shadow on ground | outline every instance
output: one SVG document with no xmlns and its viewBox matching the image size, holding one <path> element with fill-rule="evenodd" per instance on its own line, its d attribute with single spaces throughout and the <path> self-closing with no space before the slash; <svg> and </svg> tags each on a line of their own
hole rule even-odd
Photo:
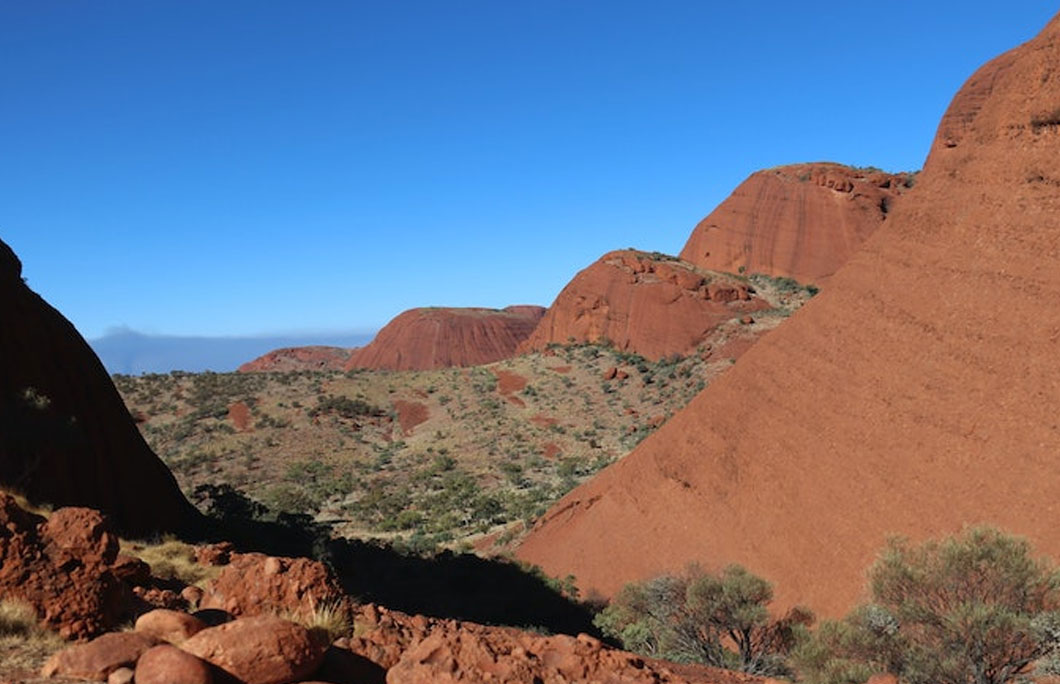
<svg viewBox="0 0 1060 684">
<path fill-rule="evenodd" d="M 230 486 L 201 485 L 193 496 L 212 521 L 207 538 L 230 541 L 243 551 L 258 551 L 273 555 L 312 557 L 332 565 L 348 594 L 364 602 L 377 603 L 406 613 L 536 629 L 551 633 L 598 634 L 592 623 L 592 610 L 566 597 L 542 578 L 512 562 L 485 559 L 474 555 L 444 552 L 424 557 L 402 553 L 382 545 L 343 539 L 331 539 L 329 528 L 303 515 L 274 514 Z"/>
</svg>

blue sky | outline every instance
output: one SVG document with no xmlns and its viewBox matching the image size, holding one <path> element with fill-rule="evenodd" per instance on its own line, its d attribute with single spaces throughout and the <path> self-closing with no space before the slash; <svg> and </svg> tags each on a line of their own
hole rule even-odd
<svg viewBox="0 0 1060 684">
<path fill-rule="evenodd" d="M 987 59 L 1032 37 L 1058 9 L 1038 1 L 865 3 L 549 1 L 115 0 L 0 0 L 0 235 L 22 258 L 30 284 L 91 338 L 114 326 L 167 334 L 218 335 L 375 329 L 409 306 L 548 304 L 573 274 L 610 249 L 632 246 L 676 254 L 696 223 L 756 168 L 822 159 L 896 170 L 920 168 L 942 112 L 961 83 Z"/>
</svg>

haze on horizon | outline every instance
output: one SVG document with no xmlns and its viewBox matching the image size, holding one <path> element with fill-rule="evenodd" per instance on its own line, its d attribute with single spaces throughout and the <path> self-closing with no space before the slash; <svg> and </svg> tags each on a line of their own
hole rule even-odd
<svg viewBox="0 0 1060 684">
<path fill-rule="evenodd" d="M 0 112 L 5 163 L 0 169 L 0 236 L 20 255 L 29 284 L 91 339 L 116 326 L 179 336 L 250 336 L 276 330 L 371 330 L 410 306 L 548 305 L 573 274 L 608 250 L 630 246 L 677 254 L 695 224 L 752 171 L 780 164 L 824 160 L 903 171 L 920 168 L 942 112 L 960 85 L 984 61 L 1033 36 L 1056 10 L 1039 2 L 950 2 L 807 7 L 778 2 L 730 4 L 685 2 L 383 3 L 168 0 L 77 3 L 0 1 L 0 88 L 6 97 Z"/>
</svg>

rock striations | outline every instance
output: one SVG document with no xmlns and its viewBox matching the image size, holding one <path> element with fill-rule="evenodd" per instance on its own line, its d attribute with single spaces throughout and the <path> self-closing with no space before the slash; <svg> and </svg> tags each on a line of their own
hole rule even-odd
<svg viewBox="0 0 1060 684">
<path fill-rule="evenodd" d="M 697 224 L 679 257 L 703 268 L 734 273 L 742 269 L 746 272 L 791 277 L 803 283 L 818 283 L 834 273 L 886 219 L 895 199 L 913 185 L 914 177 L 909 174 L 890 174 L 875 170 L 864 170 L 831 163 L 814 163 L 783 166 L 754 173 L 708 216 Z"/>
<path fill-rule="evenodd" d="M 738 279 L 702 270 L 688 263 L 661 254 L 623 250 L 609 253 L 581 272 L 563 289 L 529 338 L 520 345 L 519 353 L 545 349 L 549 344 L 608 341 L 618 349 L 632 351 L 653 360 L 676 354 L 685 355 L 694 352 L 720 323 L 769 306 Z"/>
<path fill-rule="evenodd" d="M 967 523 L 992 523 L 1029 538 L 1041 552 L 1060 558 L 1060 535 L 1051 512 L 1060 495 L 1054 464 L 1060 449 L 1060 363 L 1060 120 L 1060 15 L 1033 40 L 985 65 L 966 83 L 947 111 L 916 189 L 901 199 L 887 221 L 831 280 L 827 288 L 785 324 L 751 348 L 739 362 L 630 455 L 554 505 L 517 553 L 555 577 L 574 573 L 582 591 L 615 592 L 624 582 L 682 568 L 693 560 L 710 567 L 736 561 L 776 583 L 781 608 L 798 600 L 827 616 L 839 614 L 859 598 L 866 569 L 889 534 L 919 538 L 953 533 Z"/>
<path fill-rule="evenodd" d="M 383 328 L 369 345 L 353 351 L 345 369 L 426 370 L 450 367 L 462 367 L 486 364 L 513 356 L 519 343 L 528 337 L 544 313 L 544 308 L 536 306 L 511 306 L 501 310 L 482 308 L 447 308 L 433 307 L 412 309 L 399 314 Z"/>
<path fill-rule="evenodd" d="M 0 372 L 0 486 L 13 487 L 32 499 L 60 505 L 81 505 L 100 509 L 110 514 L 119 528 L 128 533 L 187 530 L 198 524 L 198 515 L 183 497 L 172 474 L 145 443 L 102 365 L 73 326 L 64 317 L 28 288 L 21 277 L 21 263 L 8 246 L 0 241 Z"/>
</svg>

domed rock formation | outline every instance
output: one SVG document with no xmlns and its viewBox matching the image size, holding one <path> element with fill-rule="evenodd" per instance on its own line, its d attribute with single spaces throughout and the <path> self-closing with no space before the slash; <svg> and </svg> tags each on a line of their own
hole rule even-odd
<svg viewBox="0 0 1060 684">
<path fill-rule="evenodd" d="M 680 254 L 681 258 L 703 268 L 727 272 L 742 272 L 791 277 L 802 283 L 818 283 L 834 273 L 886 219 L 895 199 L 914 183 L 911 174 L 891 174 L 876 170 L 863 170 L 832 163 L 812 163 L 778 167 L 754 173 L 735 189 L 729 197 L 696 226 Z"/>
<path fill-rule="evenodd" d="M 27 287 L 21 276 L 21 263 L 10 248 L 0 240 L 0 338 L 0 485 L 14 488 L 34 500 L 56 504 L 94 507 L 107 512 L 118 528 L 126 533 L 144 535 L 157 531 L 182 531 L 197 527 L 200 518 L 181 493 L 172 474 L 144 442 L 104 367 L 74 327 L 58 312 Z"/>
<path fill-rule="evenodd" d="M 543 349 L 553 343 L 608 341 L 619 349 L 632 351 L 653 360 L 676 354 L 691 354 L 720 323 L 771 306 L 755 296 L 747 285 L 733 278 L 701 270 L 690 264 L 664 255 L 633 250 L 622 250 L 609 253 L 581 272 L 563 289 L 529 338 L 519 346 L 520 353 Z"/>
<path fill-rule="evenodd" d="M 919 539 L 956 533 L 967 523 L 990 523 L 1029 538 L 1039 552 L 1060 558 L 1060 535 L 1051 510 L 1060 496 L 1054 465 L 1060 449 L 1060 363 L 1060 268 L 1060 15 L 1037 38 L 983 66 L 962 88 L 943 119 L 917 187 L 900 201 L 886 222 L 830 281 L 822 293 L 762 341 L 631 454 L 555 504 L 517 553 L 555 576 L 576 575 L 581 590 L 612 593 L 624 583 L 699 562 L 710 568 L 734 561 L 775 582 L 780 610 L 800 601 L 827 617 L 846 611 L 861 595 L 866 569 L 891 533 Z"/>
<path fill-rule="evenodd" d="M 482 308 L 417 308 L 403 312 L 386 325 L 369 345 L 354 351 L 345 366 L 347 370 L 359 368 L 397 370 L 427 370 L 450 367 L 462 367 L 486 364 L 513 356 L 519 343 L 528 337 L 544 313 L 544 308 L 536 306 L 512 306 L 502 310 Z"/>
<path fill-rule="evenodd" d="M 328 346 L 304 346 L 300 347 L 290 347 L 273 350 L 253 360 L 239 366 L 238 372 L 282 372 L 312 370 L 342 370 L 354 350 L 345 348 Z"/>
</svg>

